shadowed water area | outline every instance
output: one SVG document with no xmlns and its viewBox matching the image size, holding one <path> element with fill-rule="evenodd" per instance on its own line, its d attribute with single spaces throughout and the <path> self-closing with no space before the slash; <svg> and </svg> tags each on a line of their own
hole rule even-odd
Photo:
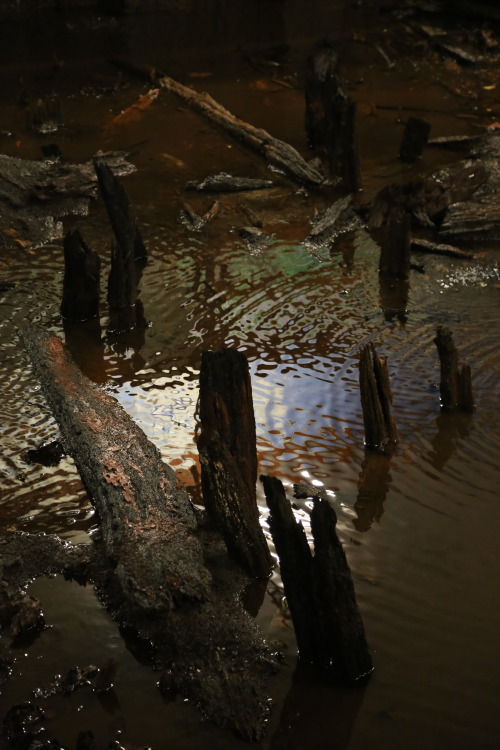
<svg viewBox="0 0 500 750">
<path fill-rule="evenodd" d="M 364 690 L 346 690 L 323 683 L 313 671 L 298 665 L 293 631 L 277 567 L 256 618 L 268 638 L 281 644 L 284 666 L 268 685 L 274 708 L 262 749 L 495 750 L 499 747 L 500 644 L 499 469 L 499 247 L 493 240 L 474 243 L 474 260 L 414 254 L 422 269 L 412 272 L 407 299 L 388 294 L 378 281 L 379 247 L 365 229 L 351 230 L 325 246 L 306 242 L 312 217 L 342 193 L 301 189 L 164 90 L 146 109 L 119 116 L 154 85 L 109 61 L 113 58 L 151 65 L 199 91 L 206 91 L 239 117 L 290 143 L 307 159 L 312 158 L 304 130 L 304 74 L 306 58 L 321 35 L 331 34 L 340 52 L 340 73 L 357 105 L 363 189 L 358 200 L 367 204 L 384 184 L 408 182 L 461 159 L 461 155 L 429 147 L 415 164 L 397 159 L 404 123 L 410 113 L 430 122 L 433 136 L 481 134 L 500 118 L 497 84 L 500 58 L 494 51 L 473 67 L 443 57 L 408 26 L 409 17 L 368 4 L 317 1 L 179 2 L 171 10 L 113 15 L 94 10 L 46 11 L 0 25 L 0 153 L 39 160 L 42 146 L 56 142 L 67 162 L 86 162 L 99 150 L 124 150 L 137 171 L 122 179 L 150 256 L 139 285 L 146 325 L 122 334 L 109 333 L 105 301 L 99 323 L 64 325 L 59 312 L 64 268 L 61 238 L 15 249 L 0 248 L 0 281 L 9 285 L 0 295 L 0 397 L 2 402 L 0 473 L 0 530 L 55 534 L 74 543 L 90 543 L 97 526 L 92 506 L 70 457 L 51 467 L 27 463 L 25 451 L 58 438 L 59 432 L 16 334 L 33 321 L 62 337 L 85 374 L 120 402 L 186 484 L 195 502 L 200 502 L 199 463 L 194 440 L 201 351 L 233 346 L 244 352 L 250 365 L 257 432 L 259 473 L 280 477 L 292 498 L 291 484 L 306 481 L 330 491 L 376 671 Z M 101 664 L 112 656 L 119 665 L 113 689 L 102 695 L 88 689 L 46 699 L 45 733 L 73 749 L 79 730 L 92 729 L 99 749 L 117 737 L 125 748 L 237 750 L 246 744 L 207 722 L 187 700 L 165 701 L 157 688 L 158 674 L 144 664 L 92 591 L 59 577 L 37 579 L 28 590 L 41 600 L 48 627 L 31 641 L 11 644 L 15 659 L 11 679 L 0 687 L 1 714 L 77 664 Z M 366 451 L 358 382 L 359 348 L 370 341 L 388 362 L 400 441 L 391 457 Z M 471 365 L 476 408 L 473 414 L 440 412 L 439 367 L 434 339 L 438 324 L 451 328 L 462 359 Z M 103 280 L 109 268 L 112 233 L 100 199 L 91 202 L 88 215 L 64 218 L 64 231 L 78 227 L 89 246 L 101 254 Z M 185 192 L 186 182 L 221 172 L 276 181 L 272 190 L 219 195 Z M 26 102 L 56 94 L 63 118 L 56 131 L 40 135 L 27 128 Z M 220 211 L 199 231 L 182 221 L 183 200 L 201 215 L 218 198 Z M 253 244 L 237 231 L 257 222 L 271 240 Z M 267 509 L 260 485 L 261 522 L 267 534 Z M 295 513 L 309 530 L 306 504 Z M 484 29 L 483 19 L 467 20 L 462 24 Z M 456 23 L 456 19 L 431 18 L 432 24 Z"/>
</svg>

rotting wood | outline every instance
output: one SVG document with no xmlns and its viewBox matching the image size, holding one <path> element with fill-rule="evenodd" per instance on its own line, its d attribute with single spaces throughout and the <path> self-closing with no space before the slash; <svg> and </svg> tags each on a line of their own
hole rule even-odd
<svg viewBox="0 0 500 750">
<path fill-rule="evenodd" d="M 161 87 L 177 95 L 200 113 L 222 128 L 234 138 L 261 155 L 273 165 L 285 173 L 300 184 L 304 184 L 313 187 L 319 187 L 325 182 L 324 176 L 316 169 L 310 166 L 306 162 L 294 148 L 285 142 L 275 138 L 266 131 L 251 125 L 238 118 L 216 101 L 208 93 L 199 93 L 167 76 L 159 80 Z"/>
<path fill-rule="evenodd" d="M 305 242 L 314 245 L 321 245 L 333 243 L 341 234 L 360 228 L 361 224 L 359 217 L 355 212 L 352 206 L 353 200 L 353 195 L 348 195 L 339 199 L 325 210 L 314 216 L 311 222 L 312 227 L 309 235 L 305 238 Z"/>
<path fill-rule="evenodd" d="M 269 709 L 264 687 L 267 678 L 276 664 L 257 627 L 241 606 L 238 595 L 248 580 L 226 555 L 219 535 L 200 523 L 186 490 L 170 467 L 163 463 L 158 451 L 115 400 L 94 386 L 77 368 L 60 339 L 33 326 L 21 332 L 21 337 L 61 431 L 63 446 L 73 457 L 98 514 L 100 534 L 96 544 L 106 563 L 93 570 L 93 579 L 111 614 L 121 623 L 132 629 L 148 642 L 156 665 L 172 671 L 179 692 L 194 701 L 211 720 L 246 739 L 259 739 L 263 734 Z"/>
<path fill-rule="evenodd" d="M 190 181 L 185 185 L 186 190 L 192 190 L 198 192 L 214 192 L 216 193 L 225 192 L 229 193 L 238 192 L 271 189 L 275 184 L 272 180 L 268 180 L 244 177 L 237 177 L 224 172 L 209 176 L 200 181 Z"/>
<path fill-rule="evenodd" d="M 200 427 L 197 443 L 200 456 L 202 489 L 206 509 L 216 521 L 232 557 L 238 561 L 251 576 L 268 577 L 272 569 L 272 559 L 260 524 L 256 495 L 257 469 L 256 435 L 250 375 L 245 355 L 232 348 L 213 352 L 206 351 L 202 353 L 200 375 L 199 414 Z"/>
<path fill-rule="evenodd" d="M 403 160 L 412 161 L 421 157 L 422 152 L 428 141 L 431 125 L 425 120 L 410 115 L 406 123 L 399 152 L 399 157 Z"/>
<path fill-rule="evenodd" d="M 383 453 L 389 452 L 398 441 L 398 434 L 395 422 L 391 414 L 392 394 L 386 360 L 379 358 L 373 344 L 369 343 L 361 348 L 359 360 L 359 377 L 361 401 L 365 434 L 365 446 Z"/>
<path fill-rule="evenodd" d="M 327 115 L 331 101 L 338 91 L 338 80 L 336 74 L 338 63 L 338 54 L 335 49 L 335 45 L 332 39 L 326 38 L 317 45 L 313 54 L 308 57 L 306 64 L 305 87 L 305 128 L 310 147 L 315 148 L 324 146 L 329 125 Z"/>
<path fill-rule="evenodd" d="M 398 278 L 405 279 L 409 278 L 410 268 L 410 231 L 411 219 L 409 214 L 399 207 L 393 207 L 390 212 L 384 229 L 379 264 L 379 270 L 381 274 Z"/>
<path fill-rule="evenodd" d="M 500 240 L 500 203 L 498 194 L 484 196 L 472 202 L 464 201 L 456 202 L 448 207 L 439 231 L 440 236 L 460 241 L 482 241 L 486 239 L 495 240 Z"/>
<path fill-rule="evenodd" d="M 422 238 L 410 237 L 411 250 L 416 251 L 452 257 L 462 259 L 473 259 L 476 257 L 475 253 L 463 250 L 448 244 L 434 242 Z"/>
<path fill-rule="evenodd" d="M 364 684 L 374 670 L 368 648 L 362 619 L 357 605 L 350 571 L 344 551 L 336 532 L 336 514 L 328 501 L 312 494 L 313 508 L 311 514 L 311 528 L 313 536 L 315 554 L 312 556 L 302 523 L 296 521 L 290 503 L 287 499 L 282 483 L 275 477 L 261 476 L 270 513 L 269 522 L 279 560 L 282 580 L 296 635 L 300 658 L 313 664 L 331 678 L 342 683 L 350 685 Z"/>
<path fill-rule="evenodd" d="M 200 230 L 212 219 L 216 216 L 220 209 L 221 205 L 219 201 L 213 201 L 212 203 L 204 214 L 200 216 L 194 210 L 186 201 L 182 201 L 181 218 L 182 223 L 186 224 L 190 228 L 196 231 Z"/>
<path fill-rule="evenodd" d="M 61 314 L 66 320 L 75 321 L 82 321 L 90 319 L 99 315 L 100 293 L 100 258 L 98 254 L 87 246 L 78 230 L 71 230 L 64 236 L 64 266 L 63 289 L 61 308 Z"/>
<path fill-rule="evenodd" d="M 470 366 L 463 362 L 459 369 L 459 355 L 454 343 L 451 330 L 444 326 L 438 326 L 434 342 L 437 348 L 440 362 L 440 392 L 442 409 L 446 411 L 460 410 L 470 412 L 474 411 L 474 400 L 472 390 L 471 373 Z"/>
<path fill-rule="evenodd" d="M 334 178 L 340 178 L 342 186 L 347 192 L 352 193 L 358 192 L 362 186 L 357 130 L 356 102 L 348 96 L 340 88 L 331 101 L 327 115 L 328 123 L 325 145 L 330 174 Z"/>
</svg>

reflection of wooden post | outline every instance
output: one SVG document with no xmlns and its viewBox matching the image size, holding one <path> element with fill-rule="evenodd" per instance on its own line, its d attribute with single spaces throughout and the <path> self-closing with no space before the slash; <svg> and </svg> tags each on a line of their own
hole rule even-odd
<svg viewBox="0 0 500 750">
<path fill-rule="evenodd" d="M 396 425 L 391 414 L 392 395 L 386 361 L 379 358 L 372 343 L 362 347 L 360 352 L 359 369 L 359 377 L 362 409 L 365 432 L 365 446 L 385 453 L 390 447 L 398 442 L 398 435 Z"/>
<path fill-rule="evenodd" d="M 293 622 L 301 658 L 324 670 L 335 679 L 348 684 L 360 684 L 368 678 L 373 668 L 367 644 L 362 621 L 356 602 L 350 571 L 343 548 L 336 534 L 336 514 L 327 501 L 315 497 L 311 518 L 311 527 L 314 539 L 315 555 L 311 554 L 303 526 L 296 522 L 291 506 L 286 497 L 282 483 L 277 478 L 262 476 L 262 480 L 268 504 L 271 512 L 269 522 L 279 559 L 282 579 Z"/>
<path fill-rule="evenodd" d="M 250 378 L 246 357 L 233 348 L 214 352 L 203 352 L 201 362 L 199 408 L 200 431 L 198 446 L 200 456 L 202 489 L 207 511 L 215 518 L 230 553 L 250 574 L 259 577 L 266 577 L 271 573 L 272 562 L 268 547 L 259 522 L 259 513 L 256 498 L 257 464 L 255 423 Z"/>
<path fill-rule="evenodd" d="M 61 314 L 66 320 L 75 321 L 83 321 L 99 316 L 100 288 L 100 259 L 98 254 L 87 246 L 78 230 L 74 230 L 67 233 L 64 239 L 64 256 L 65 266 L 63 284 L 63 293 L 61 307 Z"/>
<path fill-rule="evenodd" d="M 458 357 L 458 351 L 454 344 L 451 329 L 439 325 L 434 342 L 437 346 L 440 363 L 440 369 L 441 375 L 440 386 L 441 404 L 443 409 L 449 411 L 456 409 L 471 412 L 474 408 L 474 400 L 472 391 L 471 374 L 470 366 L 464 362 L 459 370 Z"/>
<path fill-rule="evenodd" d="M 420 157 L 424 148 L 428 141 L 431 127 L 429 123 L 425 120 L 410 116 L 406 124 L 401 145 L 400 146 L 399 157 L 404 160 L 412 161 Z"/>
<path fill-rule="evenodd" d="M 379 269 L 380 273 L 388 276 L 393 276 L 404 279 L 409 278 L 410 266 L 410 257 L 411 251 L 410 234 L 411 216 L 399 207 L 391 208 L 384 230 L 379 263 Z"/>
</svg>

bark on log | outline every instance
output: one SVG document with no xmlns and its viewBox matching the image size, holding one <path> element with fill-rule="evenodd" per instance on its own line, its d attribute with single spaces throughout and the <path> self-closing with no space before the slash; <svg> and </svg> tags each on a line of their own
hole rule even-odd
<svg viewBox="0 0 500 750">
<path fill-rule="evenodd" d="M 61 307 L 61 314 L 66 320 L 75 321 L 82 321 L 90 319 L 99 315 L 100 291 L 100 259 L 98 254 L 87 246 L 78 230 L 72 230 L 65 235 L 64 242 L 64 256 L 65 266 L 63 282 L 63 291 Z"/>
<path fill-rule="evenodd" d="M 282 170 L 290 177 L 301 184 L 317 187 L 323 184 L 324 178 L 317 170 L 309 166 L 296 150 L 288 144 L 271 136 L 268 132 L 243 121 L 234 115 L 206 93 L 199 93 L 167 76 L 160 79 L 160 86 L 176 94 L 200 113 L 222 128 L 233 137 L 261 155 L 272 164 Z"/>
<path fill-rule="evenodd" d="M 500 240 L 500 206 L 498 194 L 486 196 L 473 202 L 457 202 L 449 206 L 440 229 L 440 236 L 452 238 L 456 240 L 469 241 Z"/>
<path fill-rule="evenodd" d="M 474 259 L 476 256 L 473 252 L 465 251 L 448 244 L 433 242 L 422 238 L 412 237 L 410 239 L 411 250 L 452 257 L 462 259 Z"/>
<path fill-rule="evenodd" d="M 268 708 L 263 686 L 274 664 L 260 633 L 239 602 L 238 593 L 248 579 L 225 557 L 220 537 L 200 528 L 188 495 L 172 469 L 162 462 L 158 451 L 115 400 L 97 388 L 81 374 L 59 339 L 31 326 L 20 334 L 45 394 L 60 427 L 64 446 L 73 457 L 98 513 L 100 525 L 100 539 L 108 564 L 97 576 L 96 584 L 114 618 L 133 629 L 153 647 L 155 663 L 172 671 L 179 691 L 196 702 L 210 719 L 247 739 L 258 739 L 263 734 Z"/>
<path fill-rule="evenodd" d="M 268 577 L 272 569 L 272 559 L 260 524 L 256 495 L 257 467 L 256 436 L 250 376 L 246 357 L 235 349 L 227 349 L 216 352 L 203 352 L 201 361 L 199 407 L 200 434 L 197 441 L 200 457 L 202 490 L 206 508 L 216 521 L 232 557 L 238 561 L 251 576 Z"/>
<path fill-rule="evenodd" d="M 384 231 L 379 263 L 379 270 L 382 275 L 393 276 L 403 279 L 408 279 L 410 271 L 410 230 L 411 220 L 410 215 L 397 206 L 391 209 Z"/>
<path fill-rule="evenodd" d="M 421 156 L 422 152 L 428 141 L 431 127 L 429 123 L 422 119 L 410 116 L 407 121 L 405 128 L 401 145 L 400 144 L 399 157 L 403 160 L 412 161 L 417 159 Z"/>
<path fill-rule="evenodd" d="M 458 409 L 468 412 L 474 411 L 474 401 L 472 390 L 470 366 L 463 362 L 459 370 L 458 351 L 454 344 L 451 329 L 439 325 L 434 342 L 437 347 L 440 363 L 440 385 L 441 405 L 443 410 L 450 411 Z"/>
<path fill-rule="evenodd" d="M 386 360 L 379 359 L 373 344 L 369 343 L 360 349 L 359 374 L 361 400 L 365 433 L 365 445 L 382 453 L 388 452 L 392 446 L 398 442 L 398 435 L 396 425 L 391 413 L 392 396 Z"/>
<path fill-rule="evenodd" d="M 350 685 L 363 684 L 371 674 L 373 667 L 367 644 L 362 620 L 356 602 L 350 571 L 343 548 L 336 534 L 336 514 L 327 501 L 318 497 L 313 498 L 314 505 L 311 515 L 311 528 L 313 533 L 315 554 L 311 554 L 302 524 L 297 523 L 281 482 L 273 477 L 261 476 L 270 512 L 269 522 L 279 559 L 284 588 L 294 625 L 300 657 L 318 667 L 335 680 Z"/>
</svg>

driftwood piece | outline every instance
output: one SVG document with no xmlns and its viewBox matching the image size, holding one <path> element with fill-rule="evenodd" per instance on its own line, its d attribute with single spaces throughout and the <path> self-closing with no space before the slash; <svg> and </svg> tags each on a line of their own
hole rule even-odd
<svg viewBox="0 0 500 750">
<path fill-rule="evenodd" d="M 34 327 L 22 331 L 21 337 L 61 431 L 64 446 L 73 457 L 97 511 L 100 525 L 99 546 L 108 564 L 93 572 L 97 586 L 113 616 L 149 641 L 156 665 L 172 671 L 178 690 L 197 704 L 210 719 L 247 739 L 258 739 L 263 733 L 268 710 L 263 685 L 275 665 L 260 633 L 239 602 L 238 595 L 247 580 L 227 557 L 219 537 L 200 528 L 187 492 L 172 469 L 162 462 L 158 451 L 115 400 L 94 386 L 77 368 L 60 340 Z"/>
<path fill-rule="evenodd" d="M 410 232 L 411 218 L 409 214 L 399 207 L 393 207 L 390 212 L 384 229 L 379 264 L 379 270 L 381 274 L 389 276 L 405 279 L 409 278 L 410 268 Z"/>
<path fill-rule="evenodd" d="M 64 242 L 64 260 L 65 264 L 63 282 L 63 290 L 61 308 L 61 314 L 65 319 L 73 321 L 84 321 L 99 315 L 100 291 L 100 258 L 98 254 L 87 246 L 78 230 L 72 230 L 65 235 Z"/>
<path fill-rule="evenodd" d="M 470 412 L 474 411 L 474 400 L 472 391 L 471 374 L 470 366 L 464 362 L 459 369 L 459 356 L 457 348 L 455 347 L 451 330 L 443 326 L 439 326 L 434 341 L 437 347 L 440 363 L 440 392 L 442 409 L 446 411 L 460 410 Z"/>
<path fill-rule="evenodd" d="M 474 259 L 476 256 L 473 252 L 465 251 L 448 244 L 433 242 L 422 238 L 412 237 L 410 239 L 411 250 L 434 254 L 447 256 L 462 259 Z"/>
<path fill-rule="evenodd" d="M 407 120 L 399 152 L 399 157 L 403 160 L 411 161 L 420 158 L 422 152 L 428 141 L 430 131 L 431 127 L 429 123 L 423 119 L 410 116 Z"/>
<path fill-rule="evenodd" d="M 482 241 L 486 239 L 495 240 L 500 240 L 500 203 L 498 194 L 484 196 L 472 202 L 464 201 L 454 203 L 448 207 L 440 228 L 440 236 L 452 238 L 458 241 Z"/>
<path fill-rule="evenodd" d="M 367 644 L 362 620 L 357 605 L 350 571 L 343 548 L 336 534 L 336 513 L 326 500 L 315 497 L 311 518 L 311 528 L 314 540 L 315 555 L 311 554 L 303 526 L 296 521 L 282 484 L 277 478 L 262 476 L 266 499 L 270 509 L 269 523 L 278 555 L 284 588 L 294 625 L 300 657 L 318 667 L 335 680 L 351 685 L 363 684 L 371 674 L 373 667 Z"/>
<path fill-rule="evenodd" d="M 250 376 L 245 355 L 232 348 L 215 352 L 202 352 L 200 379 L 199 412 L 200 431 L 197 442 L 201 465 L 201 478 L 203 495 L 207 511 L 214 517 L 226 543 L 229 552 L 251 576 L 268 577 L 272 568 L 272 559 L 260 524 L 256 495 L 257 467 L 256 436 Z"/>
<path fill-rule="evenodd" d="M 192 190 L 198 192 L 211 192 L 218 193 L 225 192 L 229 193 L 269 189 L 273 187 L 275 183 L 271 180 L 234 176 L 224 172 L 209 176 L 200 181 L 189 181 L 186 185 L 186 190 Z"/>
<path fill-rule="evenodd" d="M 38 246 L 63 236 L 63 225 L 58 219 L 68 215 L 83 215 L 87 213 L 90 200 L 96 197 L 97 189 L 97 181 L 92 161 L 81 164 L 71 164 L 42 160 L 38 161 L 19 159 L 0 154 L 0 238 L 5 249 L 16 249 L 32 246 Z M 133 172 L 136 168 L 127 161 L 124 153 L 117 152 L 99 153 L 98 158 L 108 164 L 116 174 L 123 175 Z"/>
<path fill-rule="evenodd" d="M 309 234 L 305 239 L 305 242 L 315 245 L 322 245 L 333 242 L 339 236 L 344 233 L 357 229 L 362 225 L 359 217 L 352 208 L 352 194 L 341 198 L 314 217 L 311 221 L 312 228 Z"/>
<path fill-rule="evenodd" d="M 159 82 L 163 88 L 176 94 L 196 110 L 222 128 L 237 140 L 261 155 L 273 165 L 284 172 L 290 177 L 299 183 L 314 187 L 321 186 L 325 179 L 316 169 L 308 165 L 296 150 L 288 144 L 271 136 L 268 132 L 243 121 L 234 115 L 206 93 L 199 93 L 165 75 Z"/>
<path fill-rule="evenodd" d="M 365 433 L 365 442 L 366 446 L 383 453 L 388 452 L 398 441 L 398 435 L 396 425 L 391 413 L 392 396 L 386 360 L 379 358 L 372 343 L 361 347 L 359 363 L 359 376 L 361 400 Z"/>
<path fill-rule="evenodd" d="M 220 209 L 221 205 L 219 201 L 214 201 L 203 215 L 197 214 L 191 206 L 186 201 L 182 201 L 181 215 L 180 217 L 183 224 L 184 224 L 194 231 L 199 231 L 210 221 L 216 216 Z"/>
</svg>

